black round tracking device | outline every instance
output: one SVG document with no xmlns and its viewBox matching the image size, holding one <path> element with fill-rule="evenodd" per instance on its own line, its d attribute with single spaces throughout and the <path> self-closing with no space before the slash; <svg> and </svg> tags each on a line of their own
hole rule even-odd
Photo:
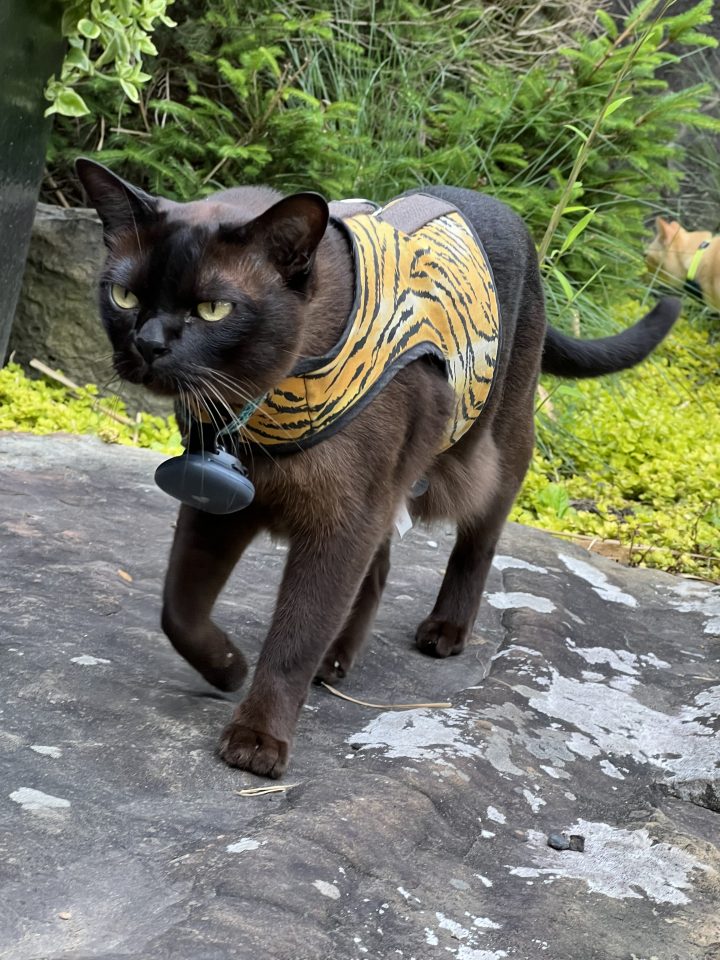
<svg viewBox="0 0 720 960">
<path fill-rule="evenodd" d="M 189 452 L 165 461 L 158 466 L 155 473 L 155 482 L 163 491 L 185 504 L 213 514 L 227 514 L 239 511 L 251 503 L 255 494 L 255 488 L 247 476 L 245 468 L 237 457 L 221 449 L 215 452 Z"/>
</svg>

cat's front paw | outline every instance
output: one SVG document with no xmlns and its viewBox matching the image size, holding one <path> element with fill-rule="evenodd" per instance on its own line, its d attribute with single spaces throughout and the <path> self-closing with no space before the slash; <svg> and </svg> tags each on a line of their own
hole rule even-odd
<svg viewBox="0 0 720 960">
<path fill-rule="evenodd" d="M 276 738 L 262 730 L 249 726 L 241 720 L 234 720 L 224 729 L 219 746 L 219 755 L 229 765 L 258 775 L 276 779 L 282 776 L 287 767 L 290 754 L 290 742 Z"/>
<path fill-rule="evenodd" d="M 421 623 L 417 631 L 415 641 L 418 648 L 425 654 L 436 657 L 443 658 L 461 653 L 465 646 L 469 630 L 464 626 L 447 621 L 435 618 L 431 616 Z"/>
</svg>

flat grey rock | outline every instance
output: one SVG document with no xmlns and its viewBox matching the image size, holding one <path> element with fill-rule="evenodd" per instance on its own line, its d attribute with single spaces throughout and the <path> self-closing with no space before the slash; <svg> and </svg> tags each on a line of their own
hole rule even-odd
<svg viewBox="0 0 720 960">
<path fill-rule="evenodd" d="M 343 689 L 353 697 L 381 703 L 450 701 L 451 709 L 375 710 L 344 701 L 315 686 L 302 716 L 284 793 L 247 798 L 236 791 L 270 783 L 225 767 L 214 755 L 215 742 L 232 709 L 232 698 L 217 694 L 174 653 L 158 628 L 160 592 L 175 510 L 151 480 L 157 455 L 82 438 L 0 436 L 0 648 L 2 655 L 0 843 L 0 958 L 11 960 L 257 960 L 441 960 L 652 960 L 714 960 L 720 956 L 719 591 L 703 583 L 618 566 L 539 532 L 509 525 L 492 571 L 472 644 L 461 657 L 442 662 L 424 658 L 412 645 L 414 628 L 432 606 L 452 540 L 449 530 L 413 531 L 393 548 L 393 567 L 373 639 Z M 260 648 L 284 559 L 284 547 L 262 540 L 247 553 L 218 605 L 217 616 L 254 660 Z M 550 833 L 585 836 L 584 853 L 547 847 Z"/>
</svg>

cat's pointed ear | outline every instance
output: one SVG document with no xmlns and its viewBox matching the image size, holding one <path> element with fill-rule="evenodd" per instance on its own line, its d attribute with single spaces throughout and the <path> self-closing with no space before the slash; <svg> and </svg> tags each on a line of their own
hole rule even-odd
<svg viewBox="0 0 720 960">
<path fill-rule="evenodd" d="M 157 216 L 157 199 L 122 179 L 100 163 L 84 158 L 77 158 L 75 165 L 76 172 L 93 206 L 97 212 L 103 224 L 106 241 L 113 234 L 124 227 L 135 227 L 147 223 Z"/>
<path fill-rule="evenodd" d="M 665 245 L 669 244 L 679 231 L 681 229 L 679 223 L 675 221 L 668 221 L 659 216 L 655 219 L 655 224 L 658 237 Z"/>
<path fill-rule="evenodd" d="M 259 245 L 287 282 L 297 281 L 310 272 L 317 248 L 326 231 L 329 215 L 327 202 L 319 193 L 303 192 L 283 198 L 247 225 L 247 235 L 253 243 Z"/>
</svg>

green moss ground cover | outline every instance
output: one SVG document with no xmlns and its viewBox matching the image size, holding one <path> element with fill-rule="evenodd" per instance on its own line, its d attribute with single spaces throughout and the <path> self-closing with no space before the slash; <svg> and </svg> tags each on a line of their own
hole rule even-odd
<svg viewBox="0 0 720 960">
<path fill-rule="evenodd" d="M 180 434 L 173 418 L 165 419 L 144 413 L 136 424 L 123 424 L 109 416 L 106 409 L 127 419 L 127 414 L 122 402 L 116 398 L 100 398 L 97 386 L 86 385 L 79 396 L 73 395 L 67 388 L 53 381 L 29 378 L 20 365 L 11 362 L 0 371 L 0 430 L 29 432 L 37 434 L 67 433 L 96 435 L 106 442 L 142 447 L 173 453 L 181 452 Z"/>
<path fill-rule="evenodd" d="M 536 418 L 538 441 L 532 467 L 510 518 L 556 532 L 620 542 L 617 555 L 633 563 L 720 580 L 720 346 L 706 329 L 682 319 L 677 330 L 648 363 L 615 377 L 578 383 L 544 380 L 552 408 L 552 417 L 542 405 Z"/>
<path fill-rule="evenodd" d="M 550 401 L 540 404 L 537 417 L 538 443 L 532 466 L 510 518 L 570 537 L 590 538 L 600 545 L 617 541 L 608 551 L 627 562 L 720 580 L 720 345 L 701 322 L 682 320 L 670 340 L 657 351 L 653 360 L 632 371 L 611 378 L 577 383 L 543 380 Z M 135 427 L 119 423 L 98 409 L 98 389 L 90 385 L 77 397 L 53 382 L 29 379 L 17 364 L 0 369 L 0 429 L 46 434 L 62 432 L 95 434 L 105 441 L 177 453 L 181 442 L 174 420 L 145 415 Z M 123 415 L 122 403 L 112 400 L 112 410 Z"/>
</svg>

